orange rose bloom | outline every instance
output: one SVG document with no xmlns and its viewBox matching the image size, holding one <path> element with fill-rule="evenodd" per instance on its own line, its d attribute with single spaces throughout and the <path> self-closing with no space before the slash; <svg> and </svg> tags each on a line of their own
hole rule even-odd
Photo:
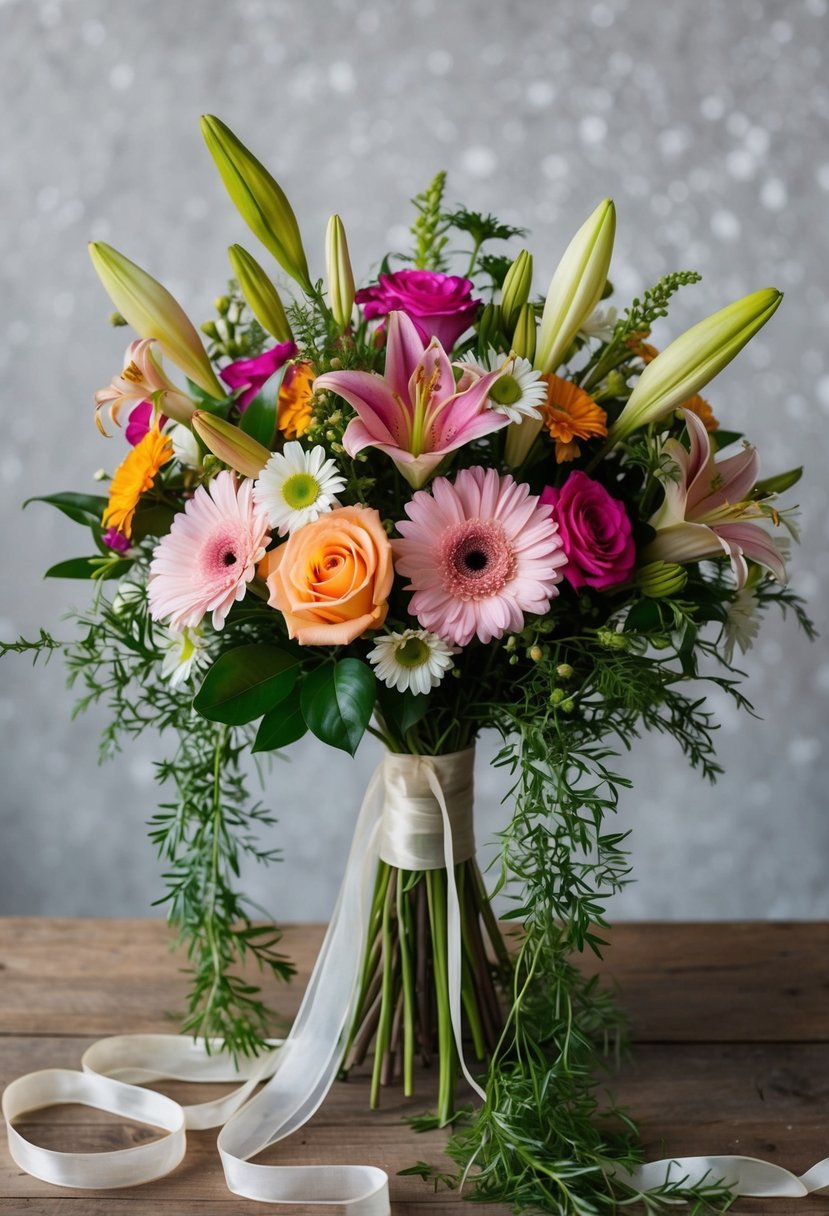
<svg viewBox="0 0 829 1216">
<path fill-rule="evenodd" d="M 383 624 L 388 610 L 387 600 L 393 581 L 392 550 L 378 511 L 361 506 L 335 508 L 293 533 L 286 542 L 267 554 L 258 567 L 259 574 L 266 579 L 270 594 L 268 603 L 283 613 L 290 636 L 303 645 L 342 645 Z"/>
<path fill-rule="evenodd" d="M 286 372 L 278 397 L 278 428 L 288 441 L 298 439 L 308 431 L 312 418 L 313 383 L 316 376 L 313 366 L 308 362 L 300 362 L 290 366 Z"/>
<path fill-rule="evenodd" d="M 556 462 L 561 463 L 575 459 L 581 454 L 578 441 L 607 435 L 607 417 L 605 411 L 599 407 L 587 393 L 574 384 L 555 375 L 546 375 L 541 378 L 547 382 L 547 398 L 541 409 L 544 425 L 556 443 Z"/>
</svg>

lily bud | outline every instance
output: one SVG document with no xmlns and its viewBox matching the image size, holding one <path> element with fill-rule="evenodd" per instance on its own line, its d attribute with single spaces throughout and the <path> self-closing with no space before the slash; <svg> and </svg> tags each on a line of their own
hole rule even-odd
<svg viewBox="0 0 829 1216">
<path fill-rule="evenodd" d="M 621 414 L 608 433 L 608 448 L 640 427 L 662 419 L 674 407 L 680 405 L 702 389 L 713 377 L 727 365 L 774 313 L 782 300 L 782 294 L 774 289 L 764 289 L 746 296 L 714 314 L 686 331 L 649 363 L 640 376 Z"/>
<path fill-rule="evenodd" d="M 511 347 L 515 354 L 523 357 L 530 361 L 534 358 L 536 347 L 536 326 L 535 311 L 533 305 L 527 302 L 522 305 L 519 311 L 512 339 Z"/>
<path fill-rule="evenodd" d="M 605 289 L 615 233 L 615 208 L 611 199 L 605 199 L 594 211 L 570 242 L 552 278 L 544 308 L 537 340 L 534 364 L 537 369 L 546 374 L 554 372 L 568 351 L 581 325 L 590 315 L 601 298 Z M 510 424 L 504 456 L 512 468 L 523 464 L 543 423 L 532 419 L 524 419 L 519 423 Z"/>
<path fill-rule="evenodd" d="M 687 571 L 680 565 L 658 560 L 646 564 L 637 571 L 635 581 L 637 586 L 646 597 L 653 599 L 669 598 L 679 593 L 684 587 L 687 581 Z"/>
<path fill-rule="evenodd" d="M 345 331 L 350 323 L 355 294 L 355 286 L 344 226 L 339 216 L 335 214 L 330 217 L 326 231 L 325 252 L 329 299 L 334 318 L 341 331 Z"/>
<path fill-rule="evenodd" d="M 494 347 L 498 345 L 501 332 L 501 309 L 499 305 L 487 304 L 484 308 L 476 325 L 478 349 L 481 354 L 485 353 L 490 347 Z"/>
<path fill-rule="evenodd" d="M 296 217 L 284 193 L 271 175 L 224 123 L 214 116 L 206 115 L 201 118 L 202 133 L 231 199 L 252 231 L 291 277 L 295 279 L 308 295 L 312 291 L 307 262 Z"/>
<path fill-rule="evenodd" d="M 197 332 L 181 307 L 167 290 L 146 272 L 106 243 L 93 241 L 89 246 L 92 263 L 103 285 L 119 312 L 138 334 L 141 339 L 156 339 L 163 353 L 210 396 L 222 398 L 226 395 L 216 377 Z"/>
<path fill-rule="evenodd" d="M 197 411 L 192 415 L 191 424 L 193 429 L 206 445 L 210 452 L 231 468 L 245 476 L 254 479 L 258 477 L 271 454 L 268 449 L 234 425 L 204 411 Z"/>
<path fill-rule="evenodd" d="M 541 372 L 550 373 L 556 370 L 581 325 L 592 312 L 604 293 L 614 240 L 616 219 L 613 201 L 606 199 L 599 205 L 570 242 L 553 276 L 543 312 L 537 347 L 536 366 Z"/>
<path fill-rule="evenodd" d="M 293 334 L 280 298 L 275 287 L 260 265 L 242 246 L 235 244 L 228 249 L 229 260 L 243 296 L 259 324 L 280 343 L 292 340 Z"/>
<path fill-rule="evenodd" d="M 527 250 L 522 250 L 509 268 L 503 283 L 501 305 L 505 326 L 507 330 L 515 326 L 520 309 L 527 303 L 530 294 L 533 270 L 533 257 Z"/>
</svg>

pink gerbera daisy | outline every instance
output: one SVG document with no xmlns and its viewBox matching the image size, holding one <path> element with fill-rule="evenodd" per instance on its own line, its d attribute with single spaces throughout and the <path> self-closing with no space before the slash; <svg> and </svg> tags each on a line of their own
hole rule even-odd
<svg viewBox="0 0 829 1216">
<path fill-rule="evenodd" d="M 170 531 L 160 542 L 151 561 L 149 583 L 149 606 L 153 619 L 169 619 L 169 628 L 179 631 L 197 626 L 207 612 L 212 613 L 213 628 L 221 629 L 234 602 L 244 598 L 247 584 L 254 575 L 257 563 L 264 555 L 270 537 L 266 519 L 256 511 L 252 498 L 253 482 L 248 480 L 238 483 L 234 473 L 222 471 L 213 479 L 209 490 L 201 485 L 185 506 L 184 513 L 176 516 Z"/>
<path fill-rule="evenodd" d="M 476 635 L 485 644 L 509 631 L 521 631 L 525 613 L 544 614 L 555 594 L 567 559 L 550 509 L 529 492 L 528 486 L 494 470 L 475 467 L 459 471 L 453 484 L 446 478 L 436 478 L 429 491 L 417 491 L 406 507 L 408 518 L 396 526 L 403 539 L 392 542 L 397 571 L 410 579 L 407 589 L 413 592 L 410 608 L 421 625 L 451 643 L 464 646 Z"/>
</svg>

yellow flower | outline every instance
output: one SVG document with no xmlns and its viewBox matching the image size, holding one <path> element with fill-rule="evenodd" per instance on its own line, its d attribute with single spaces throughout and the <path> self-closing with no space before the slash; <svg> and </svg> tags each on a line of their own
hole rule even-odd
<svg viewBox="0 0 829 1216">
<path fill-rule="evenodd" d="M 541 407 L 545 427 L 556 443 L 556 462 L 561 463 L 576 459 L 581 454 L 578 441 L 607 436 L 606 414 L 587 393 L 572 383 L 552 374 L 543 377 L 548 387 L 546 401 Z"/>
<path fill-rule="evenodd" d="M 128 454 L 117 469 L 110 484 L 109 499 L 102 521 L 103 527 L 113 527 L 128 539 L 131 535 L 133 517 L 142 494 L 150 489 L 161 467 L 173 457 L 173 446 L 169 438 L 153 427 Z"/>
<path fill-rule="evenodd" d="M 279 395 L 278 404 L 278 428 L 288 440 L 298 439 L 308 431 L 312 418 L 313 383 L 317 374 L 310 362 L 300 362 L 291 366 L 286 373 Z"/>
<path fill-rule="evenodd" d="M 677 408 L 687 409 L 698 416 L 708 432 L 716 431 L 720 425 L 719 421 L 715 416 L 709 402 L 699 394 L 695 394 Z M 627 339 L 626 344 L 633 353 L 647 365 L 653 361 L 659 353 L 658 349 L 643 340 L 650 333 L 645 333 L 641 335 L 636 334 Z"/>
</svg>

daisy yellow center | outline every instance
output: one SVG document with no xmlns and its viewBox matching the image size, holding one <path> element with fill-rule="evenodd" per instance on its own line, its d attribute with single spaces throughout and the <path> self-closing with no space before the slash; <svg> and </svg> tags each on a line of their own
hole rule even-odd
<svg viewBox="0 0 829 1216">
<path fill-rule="evenodd" d="M 395 648 L 395 661 L 401 666 L 407 669 L 414 669 L 426 663 L 429 657 L 429 648 L 423 640 L 412 636 Z"/>
<path fill-rule="evenodd" d="M 513 405 L 522 399 L 523 393 L 518 381 L 512 374 L 505 374 L 496 381 L 490 391 L 490 398 L 498 404 L 503 405 Z"/>
<path fill-rule="evenodd" d="M 299 472 L 288 477 L 282 486 L 282 494 L 285 501 L 292 510 L 299 510 L 311 506 L 316 502 L 320 492 L 319 482 L 308 472 Z"/>
</svg>

